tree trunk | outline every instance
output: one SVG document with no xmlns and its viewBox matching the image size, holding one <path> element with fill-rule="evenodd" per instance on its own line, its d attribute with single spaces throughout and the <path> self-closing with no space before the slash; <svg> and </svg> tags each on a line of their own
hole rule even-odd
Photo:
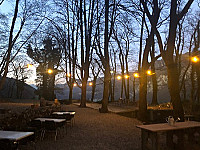
<svg viewBox="0 0 200 150">
<path fill-rule="evenodd" d="M 176 64 L 172 64 L 167 68 L 168 74 L 168 86 L 171 98 L 171 100 L 174 110 L 174 116 L 175 118 L 180 117 L 182 121 L 184 118 L 184 113 L 182 105 L 180 96 L 180 92 L 179 85 L 177 81 L 179 81 L 179 76 L 178 71 L 176 67 Z"/>
<path fill-rule="evenodd" d="M 139 73 L 140 73 L 140 77 L 139 94 L 139 119 L 142 121 L 147 121 L 147 76 L 146 72 L 149 67 L 148 59 L 149 53 L 151 49 L 151 47 L 153 43 L 153 37 L 154 35 L 152 29 L 151 32 L 148 38 L 147 38 L 145 47 L 143 56 L 142 65 L 142 66 Z"/>
<path fill-rule="evenodd" d="M 12 21 L 11 29 L 10 30 L 9 41 L 7 53 L 6 62 L 5 68 L 1 68 L 4 69 L 4 72 L 2 77 L 0 81 L 0 90 L 2 89 L 4 84 L 6 80 L 7 72 L 8 74 L 8 69 L 10 61 L 11 52 L 14 44 L 13 41 L 13 34 L 15 23 L 17 18 L 18 10 L 19 0 L 16 0 L 15 10 L 14 15 Z"/>
<path fill-rule="evenodd" d="M 157 91 L 158 93 L 157 89 L 158 91 L 157 85 L 157 81 L 155 71 L 155 64 L 154 61 L 151 65 L 151 69 L 153 73 L 152 78 L 153 90 L 152 101 L 151 105 L 157 105 L 158 104 L 157 97 Z M 153 42 L 152 47 L 151 58 L 152 62 L 155 58 L 155 48 L 154 35 L 153 37 Z"/>
<path fill-rule="evenodd" d="M 129 77 L 127 80 L 127 90 L 126 94 L 127 92 L 126 98 L 129 102 L 130 93 L 129 95 Z"/>
<path fill-rule="evenodd" d="M 72 99 L 73 95 L 72 97 L 73 93 L 73 84 L 71 83 L 69 87 L 69 102 L 71 105 L 72 101 Z"/>
<path fill-rule="evenodd" d="M 107 64 L 105 69 L 104 78 L 104 86 L 103 95 L 102 106 L 100 110 L 101 113 L 107 113 L 108 112 L 108 108 L 107 105 L 108 107 L 109 92 L 110 77 L 110 69 L 109 64 Z"/>
<path fill-rule="evenodd" d="M 113 94 L 112 87 L 112 79 L 110 80 L 109 89 L 109 100 L 112 101 L 112 92 Z"/>
<path fill-rule="evenodd" d="M 104 45 L 104 64 L 103 64 L 105 69 L 104 72 L 104 88 L 103 95 L 102 106 L 99 111 L 102 113 L 107 113 L 108 111 L 108 109 L 107 104 L 108 106 L 109 92 L 110 76 L 110 69 L 109 58 L 108 45 L 109 41 L 108 36 L 108 23 L 109 19 L 108 21 L 109 7 L 109 0 L 105 0 L 105 30 L 104 34 L 105 38 Z"/>
<path fill-rule="evenodd" d="M 183 85 L 183 97 L 185 102 L 187 100 L 187 96 L 186 98 L 187 94 L 186 91 L 187 93 L 186 89 L 185 80 L 182 82 L 184 82 Z"/>
<path fill-rule="evenodd" d="M 135 76 L 133 79 L 133 103 L 135 103 L 136 99 L 135 86 Z"/>
<path fill-rule="evenodd" d="M 114 73 L 113 78 L 112 90 L 111 101 L 114 102 L 115 96 L 115 81 L 116 73 Z"/>
<path fill-rule="evenodd" d="M 194 102 L 194 91 L 195 87 L 194 78 L 194 67 L 192 63 L 191 69 L 190 78 L 191 82 L 191 86 L 190 97 L 190 102 L 192 106 Z"/>
<path fill-rule="evenodd" d="M 80 107 L 86 107 L 86 96 L 87 92 L 86 94 L 87 89 L 86 91 L 87 87 L 87 80 L 84 78 L 83 78 L 81 90 L 81 100 Z"/>
<path fill-rule="evenodd" d="M 158 88 L 157 87 L 157 83 L 156 74 L 153 74 L 152 77 L 153 90 L 152 101 L 151 105 L 157 105 L 158 104 L 157 97 Z M 152 68 L 152 72 L 155 72 L 155 68 L 154 67 L 150 67 Z M 153 68 L 154 68 L 154 69 L 153 70 Z"/>
<path fill-rule="evenodd" d="M 18 79 L 16 79 L 16 84 L 17 84 L 16 88 L 17 86 L 16 92 L 16 96 L 18 100 L 19 98 L 19 97 L 20 93 L 19 95 L 20 91 L 19 93 L 20 89 L 19 84 L 20 84 Z"/>
<path fill-rule="evenodd" d="M 96 85 L 97 76 L 95 76 L 93 81 L 92 90 L 92 94 L 91 101 L 93 102 L 94 101 L 94 97 L 95 93 Z"/>
<path fill-rule="evenodd" d="M 42 97 L 45 99 L 47 99 L 47 94 L 48 96 L 47 91 L 47 74 L 44 73 L 43 78 L 43 84 L 42 93 Z"/>
<path fill-rule="evenodd" d="M 144 68 L 142 68 L 140 72 L 140 78 L 139 93 L 139 117 L 138 119 L 145 122 L 147 121 L 147 98 L 146 100 L 147 94 L 147 80 L 146 69 Z"/>
</svg>

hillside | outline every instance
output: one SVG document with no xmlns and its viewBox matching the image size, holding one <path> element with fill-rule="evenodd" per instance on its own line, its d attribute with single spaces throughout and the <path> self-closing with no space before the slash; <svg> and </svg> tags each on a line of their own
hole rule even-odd
<svg viewBox="0 0 200 150">
<path fill-rule="evenodd" d="M 17 87 L 16 80 L 11 78 L 7 78 L 2 90 L 0 90 L 0 98 L 2 99 L 6 98 L 7 100 L 7 98 L 14 99 L 35 99 L 36 97 L 35 93 L 34 93 L 36 89 L 31 86 L 25 83 L 19 82 L 18 82 L 20 86 L 20 91 L 19 89 L 17 93 Z M 17 95 L 18 92 L 18 97 Z"/>
</svg>

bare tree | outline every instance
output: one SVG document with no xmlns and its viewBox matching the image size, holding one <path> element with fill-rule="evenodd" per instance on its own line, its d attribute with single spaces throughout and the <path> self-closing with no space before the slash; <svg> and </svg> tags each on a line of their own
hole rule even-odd
<svg viewBox="0 0 200 150">
<path fill-rule="evenodd" d="M 96 1 L 89 1 L 89 6 L 88 4 L 89 10 L 87 8 L 85 0 L 84 1 L 80 0 L 80 21 L 81 39 L 81 68 L 80 66 L 81 74 L 82 83 L 81 92 L 82 90 L 81 96 L 81 100 L 80 107 L 86 107 L 86 95 L 87 83 L 89 75 L 89 67 L 91 62 L 93 50 L 93 44 L 92 40 L 94 40 L 94 38 L 92 38 L 92 36 L 94 28 L 94 24 L 95 14 L 97 6 L 95 2 Z M 88 14 L 87 11 L 87 9 L 88 10 Z M 83 3 L 84 5 L 81 4 Z M 83 29 L 84 26 L 84 31 Z M 85 50 L 84 48 L 85 45 Z M 82 17 L 83 15 L 83 19 Z"/>
<path fill-rule="evenodd" d="M 15 29 L 19 26 L 15 24 L 19 18 L 18 16 L 19 14 L 18 9 L 19 11 L 20 1 L 18 0 L 16 0 L 15 3 L 14 15 L 13 16 L 11 25 L 9 33 L 8 47 L 0 63 L 0 74 L 2 77 L 0 81 L 0 89 L 2 88 L 6 79 L 7 74 L 9 70 L 9 66 L 10 62 L 12 62 L 15 57 L 21 49 L 28 41 L 35 32 L 39 27 L 41 24 L 42 20 L 35 26 L 34 30 L 30 30 L 28 33 L 28 37 L 27 35 L 24 40 L 20 42 L 18 40 L 22 33 L 23 28 L 24 30 L 25 24 L 25 23 L 35 15 L 37 17 L 37 12 L 36 8 L 39 8 L 35 5 L 37 5 L 37 3 L 34 3 L 35 6 L 33 8 L 33 3 L 25 1 L 26 2 L 22 2 L 22 15 L 20 21 L 21 19 L 21 24 L 20 24 L 17 32 L 15 32 Z M 15 52 L 14 49 L 13 51 L 14 47 L 18 49 Z M 16 45 L 20 43 L 20 45 L 16 46 Z M 35 11 L 33 10 L 34 8 L 35 10 Z"/>
<path fill-rule="evenodd" d="M 97 79 L 99 75 L 100 71 L 101 73 L 101 68 L 97 65 L 100 64 L 96 62 L 99 60 L 95 59 L 94 58 L 94 62 L 91 62 L 91 69 L 93 77 L 92 84 L 92 95 L 91 100 L 93 103 L 95 92 L 96 87 L 97 83 L 96 85 L 97 82 Z"/>
<path fill-rule="evenodd" d="M 108 48 L 109 44 L 109 40 L 112 34 L 113 29 L 116 15 L 116 5 L 115 0 L 114 0 L 112 5 L 109 4 L 109 0 L 105 0 L 105 19 L 104 26 L 105 24 L 104 33 L 104 49 L 103 53 L 101 49 L 100 25 L 99 23 L 97 26 L 97 33 L 98 37 L 96 39 L 98 47 L 97 54 L 101 60 L 104 70 L 103 69 L 104 75 L 104 88 L 103 92 L 102 107 L 98 110 L 102 113 L 107 113 L 108 111 L 107 105 L 108 105 L 109 96 L 110 82 L 111 78 L 110 69 L 109 50 Z M 109 22 L 109 6 L 112 6 L 111 19 Z M 100 13 L 97 19 L 100 24 L 100 18 L 102 14 Z M 110 21 L 110 25 L 109 27 L 109 23 Z"/>
<path fill-rule="evenodd" d="M 4 1 L 5 0 L 1 0 L 0 3 L 1 6 L 2 4 Z"/>
<path fill-rule="evenodd" d="M 8 49 L 5 56 L 3 57 L 5 58 L 1 64 L 3 64 L 3 66 L 1 66 L 1 71 L 0 69 L 1 73 L 0 74 L 4 73 L 3 74 L 3 75 L 0 81 L 0 89 L 2 89 L 4 82 L 5 82 L 8 71 L 8 67 L 10 62 L 11 53 L 13 45 L 13 36 L 14 28 L 17 17 L 18 12 L 19 0 L 16 0 L 15 10 L 14 15 L 12 20 L 12 24 L 10 30 L 9 40 Z M 19 34 L 18 36 L 14 39 L 18 38 Z M 23 26 L 23 21 L 22 24 Z"/>
<path fill-rule="evenodd" d="M 153 19 L 153 23 L 149 34 L 146 40 L 146 43 L 143 54 L 143 58 L 141 60 L 141 65 L 139 70 L 140 76 L 139 96 L 139 118 L 144 121 L 148 120 L 147 119 L 147 76 L 146 72 L 150 66 L 155 60 L 151 60 L 153 61 L 150 63 L 148 62 L 148 58 L 151 51 L 151 48 L 154 43 L 154 28 L 157 25 L 160 13 L 160 11 L 158 11 L 155 9 L 151 10 L 153 11 L 151 17 Z M 158 56 L 154 58 L 156 59 L 160 56 Z M 156 7 L 155 3 L 154 6 L 155 7 Z M 148 31 L 148 28 L 147 29 Z"/>
<path fill-rule="evenodd" d="M 175 48 L 176 30 L 179 22 L 187 12 L 193 2 L 193 0 L 188 0 L 182 11 L 177 12 L 178 2 L 179 1 L 172 0 L 170 6 L 170 11 L 169 34 L 168 38 L 166 44 L 167 42 L 166 50 L 163 44 L 162 39 L 158 30 L 155 25 L 155 21 L 149 11 L 147 7 L 147 3 L 145 1 L 141 0 L 142 3 L 146 14 L 156 35 L 158 41 L 160 52 L 165 63 L 167 68 L 168 76 L 168 86 L 171 98 L 171 101 L 173 105 L 174 111 L 174 116 L 177 117 L 181 117 L 182 121 L 183 119 L 183 108 L 181 103 L 180 92 L 180 88 L 178 83 L 177 85 L 177 81 L 179 81 L 179 76 L 177 63 L 174 58 L 173 56 Z M 154 8 L 155 13 L 152 14 L 158 14 L 161 10 L 158 5 L 158 0 L 153 0 Z"/>
</svg>

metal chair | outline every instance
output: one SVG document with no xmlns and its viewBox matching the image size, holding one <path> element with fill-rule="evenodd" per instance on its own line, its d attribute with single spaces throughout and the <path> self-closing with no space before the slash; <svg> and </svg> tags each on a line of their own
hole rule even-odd
<svg viewBox="0 0 200 150">
<path fill-rule="evenodd" d="M 0 149 L 3 150 L 17 150 L 18 146 L 18 143 L 16 142 L 11 141 L 8 139 L 1 139 L 0 142 Z"/>
<path fill-rule="evenodd" d="M 43 137 L 44 139 L 44 135 L 47 133 L 45 132 L 55 132 L 55 140 L 56 142 L 58 131 L 58 127 L 57 127 L 55 122 L 53 121 L 46 120 L 43 124 L 44 124 L 44 131 Z"/>
<path fill-rule="evenodd" d="M 37 138 L 38 137 L 40 136 L 40 139 L 41 141 L 44 133 L 44 128 L 40 120 L 32 120 L 30 123 L 29 127 L 29 131 L 33 131 L 36 135 L 36 140 Z"/>
<path fill-rule="evenodd" d="M 19 141 L 18 140 L 18 144 L 20 148 L 19 149 L 23 148 L 21 147 L 23 146 L 28 147 L 26 146 L 31 146 L 32 147 L 36 150 L 36 143 L 35 145 L 36 135 L 34 134 L 32 135 L 27 137 Z"/>
</svg>

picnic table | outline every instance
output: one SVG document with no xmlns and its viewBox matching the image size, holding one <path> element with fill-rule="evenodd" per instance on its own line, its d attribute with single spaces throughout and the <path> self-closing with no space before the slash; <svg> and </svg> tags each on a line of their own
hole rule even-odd
<svg viewBox="0 0 200 150">
<path fill-rule="evenodd" d="M 70 112 L 66 111 L 67 112 L 54 112 L 51 114 L 56 115 L 75 115 L 75 112 L 74 111 Z"/>
<path fill-rule="evenodd" d="M 18 141 L 29 136 L 33 135 L 35 133 L 33 132 L 28 132 L 14 131 L 6 131 L 0 130 L 0 139 L 6 139 L 16 141 Z"/>
<path fill-rule="evenodd" d="M 54 121 L 56 123 L 61 123 L 66 121 L 66 119 L 62 119 L 50 118 L 37 118 L 34 120 L 38 120 L 42 122 L 49 121 Z"/>
<path fill-rule="evenodd" d="M 160 134 L 158 133 L 166 133 L 166 143 L 168 147 L 173 149 L 175 144 L 178 149 L 184 149 L 185 139 L 184 140 L 184 135 L 187 135 L 188 137 L 189 142 L 194 141 L 194 135 L 196 132 L 200 133 L 200 122 L 192 121 L 188 121 L 184 122 L 177 122 L 173 125 L 169 125 L 168 123 L 152 124 L 148 125 L 141 125 L 135 126 L 141 129 L 141 135 L 142 141 L 141 146 L 142 144 L 142 150 L 151 149 L 155 150 L 159 150 L 161 148 L 159 140 L 160 140 Z M 173 138 L 174 136 L 172 135 L 176 135 L 178 139 L 177 138 L 177 143 L 174 143 Z M 150 139 L 151 143 L 150 146 L 148 143 Z"/>
<path fill-rule="evenodd" d="M 61 111 L 57 112 L 53 112 L 52 115 L 53 115 L 57 118 L 62 118 L 67 119 L 65 120 L 71 124 L 71 128 L 75 123 L 75 118 L 74 117 L 76 113 L 75 111 Z"/>
<path fill-rule="evenodd" d="M 56 140 L 57 136 L 57 132 L 58 128 L 60 130 L 63 126 L 63 128 L 66 132 L 66 129 L 64 125 L 66 121 L 66 119 L 49 118 L 48 118 L 37 118 L 34 120 L 39 120 L 42 124 L 43 127 L 44 125 L 44 129 L 42 133 L 41 139 L 42 139 L 44 138 L 45 132 L 50 131 L 54 131 L 55 133 L 55 142 Z"/>
<path fill-rule="evenodd" d="M 16 145 L 16 149 L 17 149 L 19 143 L 20 144 L 21 141 L 29 141 L 30 140 L 31 141 L 33 139 L 31 137 L 34 136 L 34 132 L 21 132 L 21 131 L 3 131 L 3 130 L 0 130 L 0 141 L 5 142 L 5 143 L 1 143 L 1 144 L 4 144 L 0 146 L 1 148 L 8 149 L 6 148 L 6 145 L 9 145 L 9 148 L 11 148 L 15 144 Z M 1 147 L 1 146 L 3 146 L 3 147 Z M 22 143 L 24 143 L 22 142 Z"/>
</svg>

